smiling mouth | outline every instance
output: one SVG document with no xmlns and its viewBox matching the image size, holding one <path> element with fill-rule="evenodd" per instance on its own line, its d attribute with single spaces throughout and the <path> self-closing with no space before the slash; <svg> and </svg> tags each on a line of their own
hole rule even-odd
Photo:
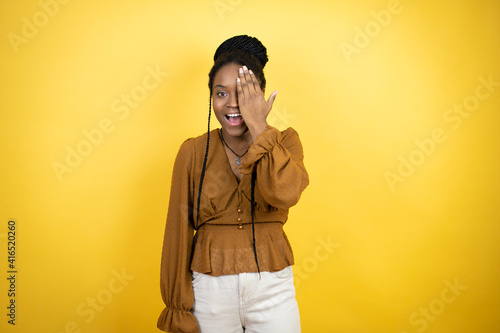
<svg viewBox="0 0 500 333">
<path fill-rule="evenodd" d="M 225 117 L 226 120 L 229 125 L 233 126 L 237 126 L 243 123 L 243 119 L 240 113 L 233 113 L 229 114 L 226 114 Z"/>
</svg>

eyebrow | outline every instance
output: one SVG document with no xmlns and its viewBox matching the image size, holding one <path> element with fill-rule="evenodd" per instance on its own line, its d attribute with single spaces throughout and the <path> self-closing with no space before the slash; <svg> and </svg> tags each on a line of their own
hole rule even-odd
<svg viewBox="0 0 500 333">
<path fill-rule="evenodd" d="M 219 87 L 226 88 L 226 86 L 219 84 L 214 87 L 215 88 Z"/>
</svg>

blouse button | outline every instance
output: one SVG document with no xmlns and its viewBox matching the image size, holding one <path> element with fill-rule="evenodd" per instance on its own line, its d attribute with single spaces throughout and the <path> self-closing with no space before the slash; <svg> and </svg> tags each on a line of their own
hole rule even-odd
<svg viewBox="0 0 500 333">
<path fill-rule="evenodd" d="M 237 211 L 239 213 L 241 213 L 242 211 L 239 207 Z"/>
<path fill-rule="evenodd" d="M 241 222 L 242 219 L 239 217 L 237 219 L 238 222 Z"/>
<path fill-rule="evenodd" d="M 240 225 L 239 224 L 238 229 L 242 230 L 240 229 L 243 229 L 243 227 L 244 226 Z"/>
</svg>

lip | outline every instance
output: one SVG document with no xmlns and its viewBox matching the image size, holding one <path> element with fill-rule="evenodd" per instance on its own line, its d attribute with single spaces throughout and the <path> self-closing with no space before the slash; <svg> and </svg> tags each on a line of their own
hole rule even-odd
<svg viewBox="0 0 500 333">
<path fill-rule="evenodd" d="M 227 124 L 230 126 L 234 127 L 239 126 L 244 123 L 243 117 L 241 116 L 239 117 L 239 121 L 235 122 L 230 122 L 227 116 L 229 114 L 241 114 L 239 113 L 229 113 L 225 115 L 224 114 L 224 118 Z"/>
</svg>

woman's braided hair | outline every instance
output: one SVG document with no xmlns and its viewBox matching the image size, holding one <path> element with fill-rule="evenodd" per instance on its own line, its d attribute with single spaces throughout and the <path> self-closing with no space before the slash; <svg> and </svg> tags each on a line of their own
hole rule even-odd
<svg viewBox="0 0 500 333">
<path fill-rule="evenodd" d="M 228 64 L 235 64 L 247 67 L 252 70 L 260 84 L 260 88 L 264 91 L 266 82 L 263 70 L 265 65 L 268 61 L 267 50 L 263 44 L 256 38 L 245 35 L 239 35 L 228 39 L 221 44 L 217 49 L 214 55 L 214 64 L 209 73 L 209 81 L 208 85 L 210 91 L 208 125 L 206 148 L 200 180 L 197 202 L 197 212 L 195 226 L 196 233 L 194 239 L 194 244 L 196 244 L 199 225 L 199 217 L 201 193 L 206 167 L 208 155 L 210 138 L 210 125 L 213 84 L 215 76 L 219 69 Z M 255 223 L 254 219 L 255 205 L 254 193 L 255 189 L 256 172 L 254 168 L 251 180 L 251 210 L 252 220 L 253 248 L 258 272 L 260 272 L 255 242 Z"/>
</svg>

